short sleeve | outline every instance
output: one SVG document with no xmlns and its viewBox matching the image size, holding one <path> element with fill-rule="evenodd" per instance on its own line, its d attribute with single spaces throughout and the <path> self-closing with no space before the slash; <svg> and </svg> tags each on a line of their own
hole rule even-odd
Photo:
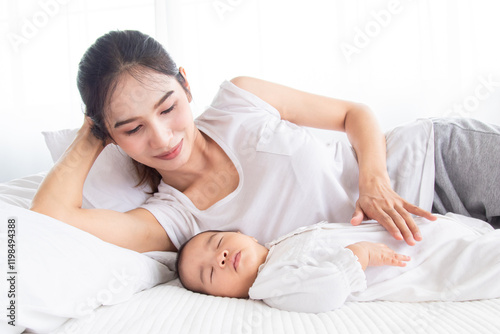
<svg viewBox="0 0 500 334">
<path fill-rule="evenodd" d="M 351 293 L 366 290 L 366 277 L 356 256 L 350 250 L 339 246 L 330 248 L 326 257 L 315 257 L 307 256 L 294 260 L 287 259 L 278 263 L 274 262 L 269 266 L 264 266 L 261 270 L 249 293 L 252 299 L 259 299 L 272 307 L 289 311 L 315 313 L 326 312 L 341 307 Z"/>
<path fill-rule="evenodd" d="M 177 249 L 192 236 L 195 235 L 201 231 L 192 213 L 173 195 L 163 191 L 169 186 L 161 182 L 159 186 L 159 192 L 156 193 L 145 202 L 141 207 L 147 210 L 154 215 L 158 222 L 162 225 L 171 241 Z"/>
<path fill-rule="evenodd" d="M 255 95 L 245 90 L 240 88 L 229 81 L 224 81 L 220 86 L 220 88 L 213 100 L 210 107 L 219 110 L 227 110 L 233 112 L 247 112 L 264 111 L 278 118 L 281 118 L 278 110 L 268 103 L 264 101 Z"/>
</svg>

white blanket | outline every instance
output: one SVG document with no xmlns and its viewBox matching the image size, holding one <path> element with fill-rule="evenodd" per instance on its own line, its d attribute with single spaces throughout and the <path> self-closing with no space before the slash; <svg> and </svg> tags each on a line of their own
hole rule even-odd
<svg viewBox="0 0 500 334">
<path fill-rule="evenodd" d="M 420 218 L 415 219 L 424 238 L 413 247 L 402 241 L 397 241 L 377 222 L 353 226 L 349 224 L 330 224 L 325 222 L 301 228 L 269 244 L 270 251 L 265 263 L 260 267 L 257 279 L 249 291 L 252 299 L 261 299 L 269 305 L 285 310 L 317 313 L 332 310 L 341 306 L 346 301 L 364 301 L 383 300 L 408 302 L 431 301 L 457 301 L 494 298 L 500 297 L 500 230 L 494 230 L 489 224 L 476 219 L 447 213 L 433 222 Z M 360 241 L 368 241 L 387 244 L 397 252 L 413 257 L 405 267 L 384 266 L 367 268 L 364 273 L 352 252 L 344 247 Z"/>
</svg>

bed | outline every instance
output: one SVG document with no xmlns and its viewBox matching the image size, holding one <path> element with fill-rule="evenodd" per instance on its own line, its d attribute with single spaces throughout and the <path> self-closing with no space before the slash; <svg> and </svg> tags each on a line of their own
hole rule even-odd
<svg viewBox="0 0 500 334">
<path fill-rule="evenodd" d="M 29 211 L 30 202 L 45 174 L 39 173 L 0 184 L 0 193 L 2 268 L 6 268 L 8 239 L 14 239 L 15 263 L 11 270 L 3 272 L 14 284 L 3 278 L 1 288 L 2 305 L 15 305 L 14 315 L 4 307 L 0 328 L 0 333 L 151 333 L 408 333 L 500 333 L 500 299 L 454 302 L 399 303 L 382 301 L 358 303 L 348 303 L 338 310 L 319 314 L 294 313 L 273 309 L 258 301 L 243 300 L 202 295 L 188 291 L 180 286 L 173 270 L 175 253 L 165 252 L 136 253 L 104 242 L 94 236 L 51 218 Z M 131 166 L 125 155 L 116 147 L 108 146 L 93 166 L 84 188 L 84 207 L 106 207 L 122 211 L 128 210 L 145 199 L 143 189 L 133 188 L 134 180 L 127 173 L 117 174 L 113 166 L 120 164 L 126 172 L 131 172 Z M 74 130 L 43 133 L 53 159 L 57 160 L 75 134 Z M 96 186 L 104 182 L 111 185 L 105 188 Z M 7 291 L 12 291 L 16 295 L 9 297 Z M 9 325 L 13 318 L 15 326 Z"/>
</svg>

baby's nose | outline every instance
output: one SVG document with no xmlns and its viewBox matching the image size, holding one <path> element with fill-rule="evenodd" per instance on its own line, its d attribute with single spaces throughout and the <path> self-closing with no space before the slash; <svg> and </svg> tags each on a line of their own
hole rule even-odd
<svg viewBox="0 0 500 334">
<path fill-rule="evenodd" d="M 227 250 L 223 250 L 223 251 L 219 253 L 218 258 L 218 263 L 220 267 L 224 267 L 226 265 L 228 258 L 228 252 Z"/>
</svg>

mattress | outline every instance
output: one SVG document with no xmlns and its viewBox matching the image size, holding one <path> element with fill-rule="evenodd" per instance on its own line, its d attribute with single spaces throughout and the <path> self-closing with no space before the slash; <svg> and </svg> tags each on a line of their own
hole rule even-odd
<svg viewBox="0 0 500 334">
<path fill-rule="evenodd" d="M 209 296 L 191 292 L 179 286 L 176 280 L 134 295 L 129 301 L 113 306 L 102 306 L 86 318 L 70 320 L 53 333 L 148 333 L 152 334 L 167 333 L 269 333 L 281 334 L 302 333 L 427 333 L 500 333 L 500 299 L 463 302 L 441 302 L 407 303 L 377 301 L 373 302 L 351 302 L 334 311 L 318 314 L 288 312 L 270 308 L 262 302 Z"/>
<path fill-rule="evenodd" d="M 431 302 L 407 303 L 380 301 L 370 302 L 349 302 L 339 309 L 326 313 L 312 314 L 289 312 L 271 308 L 259 301 L 236 299 L 208 296 L 188 291 L 181 287 L 178 281 L 167 275 L 157 279 L 156 283 L 136 293 L 125 295 L 118 301 L 97 307 L 83 315 L 75 316 L 68 313 L 57 313 L 57 321 L 49 322 L 53 328 L 49 331 L 32 329 L 31 332 L 72 333 L 213 333 L 403 333 L 500 333 L 500 299 L 481 300 L 464 302 Z M 43 174 L 38 174 L 0 184 L 0 202 L 22 208 L 28 208 L 37 187 L 43 178 Z M 169 253 L 164 259 L 157 258 L 151 253 L 149 258 L 171 268 L 175 253 Z M 20 333 L 23 329 L 10 328 L 2 318 L 1 332 Z M 71 230 L 72 236 L 79 238 L 78 231 Z M 56 297 L 57 291 L 50 291 L 47 295 Z M 41 321 L 38 317 L 32 328 Z M 161 268 L 154 268 L 154 273 L 158 273 Z M 61 292 L 57 297 L 65 298 Z M 82 231 L 82 243 L 85 236 Z M 30 328 L 29 324 L 24 326 Z"/>
</svg>

